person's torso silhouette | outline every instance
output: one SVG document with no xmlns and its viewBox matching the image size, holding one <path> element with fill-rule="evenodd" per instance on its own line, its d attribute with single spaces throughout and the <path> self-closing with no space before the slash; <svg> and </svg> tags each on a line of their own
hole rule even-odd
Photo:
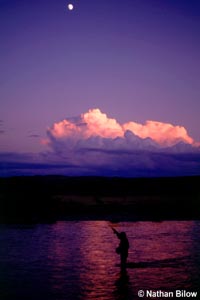
<svg viewBox="0 0 200 300">
<path fill-rule="evenodd" d="M 128 239 L 125 232 L 123 232 L 119 233 L 118 231 L 113 228 L 112 228 L 114 233 L 115 233 L 120 241 L 120 243 L 118 247 L 116 248 L 116 252 L 120 255 L 121 263 L 121 267 L 124 268 L 126 267 L 127 257 L 128 257 L 129 243 Z"/>
</svg>

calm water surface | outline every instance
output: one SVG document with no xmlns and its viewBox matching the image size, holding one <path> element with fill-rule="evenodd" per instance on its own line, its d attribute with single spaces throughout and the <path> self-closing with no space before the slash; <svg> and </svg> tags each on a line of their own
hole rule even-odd
<svg viewBox="0 0 200 300">
<path fill-rule="evenodd" d="M 104 221 L 66 221 L 48 225 L 43 224 L 31 226 L 20 225 L 14 226 L 0 226 L 0 300 L 33 300 L 72 300 L 76 299 L 85 300 L 99 299 L 103 300 L 126 299 L 139 299 L 137 295 L 138 290 L 146 289 L 169 291 L 180 289 L 195 291 L 199 292 L 197 299 L 200 299 L 200 222 L 194 221 L 169 221 L 157 223 L 151 222 L 127 222 L 112 224 L 118 231 L 126 231 L 130 244 L 129 263 L 126 272 L 120 272 L 119 257 L 115 252 L 118 242 L 110 227 L 111 223 Z"/>
</svg>

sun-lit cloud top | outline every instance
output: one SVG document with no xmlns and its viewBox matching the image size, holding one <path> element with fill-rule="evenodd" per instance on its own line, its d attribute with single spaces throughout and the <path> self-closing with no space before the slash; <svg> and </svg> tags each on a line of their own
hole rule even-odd
<svg viewBox="0 0 200 300">
<path fill-rule="evenodd" d="M 44 151 L 40 152 L 37 156 L 29 154 L 19 156 L 14 153 L 0 153 L 0 167 L 2 176 L 25 174 L 29 175 L 38 174 L 60 174 L 72 176 L 106 176 L 139 177 L 143 176 L 147 177 L 152 176 L 177 176 L 200 175 L 200 150 L 199 143 L 189 136 L 186 129 L 182 126 L 175 125 L 154 121 L 147 121 L 143 124 L 141 124 L 131 121 L 121 125 L 116 119 L 109 117 L 98 109 L 91 109 L 77 117 L 67 118 L 59 122 L 54 123 L 51 127 L 47 129 L 47 138 L 41 142 L 49 148 L 44 147 Z"/>
<path fill-rule="evenodd" d="M 80 117 L 76 118 L 66 119 L 60 122 L 56 123 L 50 128 L 48 130 L 49 133 L 56 138 L 71 137 L 75 138 L 77 137 L 88 138 L 92 136 L 98 136 L 106 138 L 111 138 L 120 137 L 124 135 L 124 131 L 121 125 L 114 119 L 108 118 L 106 114 L 102 113 L 99 109 L 91 109 L 85 113 L 80 115 Z"/>
<path fill-rule="evenodd" d="M 189 136 L 185 128 L 181 126 L 175 126 L 171 124 L 154 121 L 146 121 L 146 123 L 144 124 L 139 124 L 134 122 L 130 122 L 123 125 L 124 130 L 130 130 L 135 134 L 142 138 L 146 138 L 149 137 L 153 140 L 159 144 L 163 146 L 171 146 L 181 141 L 182 141 L 189 144 L 193 144 L 194 140 Z"/>
<path fill-rule="evenodd" d="M 142 124 L 131 121 L 124 124 L 120 124 L 117 120 L 113 118 L 109 118 L 106 114 L 101 112 L 100 109 L 90 109 L 89 111 L 80 115 L 80 117 L 74 118 L 69 118 L 57 123 L 54 123 L 52 127 L 48 129 L 47 133 L 49 137 L 56 139 L 65 139 L 67 138 L 75 140 L 84 139 L 88 139 L 93 137 L 97 137 L 111 139 L 122 138 L 126 137 L 126 131 L 132 132 L 136 136 L 137 136 L 141 139 L 145 139 L 149 138 L 153 141 L 157 143 L 161 147 L 169 147 L 174 145 L 180 142 L 183 142 L 194 146 L 195 142 L 192 137 L 189 136 L 186 129 L 182 126 L 177 126 L 167 123 L 149 120 L 144 124 Z"/>
</svg>

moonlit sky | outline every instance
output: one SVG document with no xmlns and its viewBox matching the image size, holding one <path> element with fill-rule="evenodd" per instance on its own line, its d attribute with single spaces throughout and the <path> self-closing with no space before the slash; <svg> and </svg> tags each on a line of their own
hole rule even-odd
<svg viewBox="0 0 200 300">
<path fill-rule="evenodd" d="M 46 140 L 49 129 L 56 123 L 69 118 L 77 117 L 91 109 L 98 108 L 110 118 L 114 118 L 118 123 L 123 124 L 131 121 L 143 124 L 148 120 L 156 121 L 184 127 L 191 138 L 198 142 L 200 141 L 200 33 L 200 0 L 167 0 L 163 1 L 153 0 L 73 0 L 74 9 L 70 11 L 66 8 L 70 2 L 54 0 L 0 0 L 0 153 L 4 158 L 7 153 L 18 154 L 40 154 L 47 150 L 49 146 Z"/>
</svg>

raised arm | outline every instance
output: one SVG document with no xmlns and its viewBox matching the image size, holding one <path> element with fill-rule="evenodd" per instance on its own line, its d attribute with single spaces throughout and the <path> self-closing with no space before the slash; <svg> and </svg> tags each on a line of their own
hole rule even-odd
<svg viewBox="0 0 200 300">
<path fill-rule="evenodd" d="M 114 233 L 115 234 L 116 234 L 119 239 L 120 235 L 120 234 L 116 229 L 112 228 L 112 229 Z"/>
</svg>

